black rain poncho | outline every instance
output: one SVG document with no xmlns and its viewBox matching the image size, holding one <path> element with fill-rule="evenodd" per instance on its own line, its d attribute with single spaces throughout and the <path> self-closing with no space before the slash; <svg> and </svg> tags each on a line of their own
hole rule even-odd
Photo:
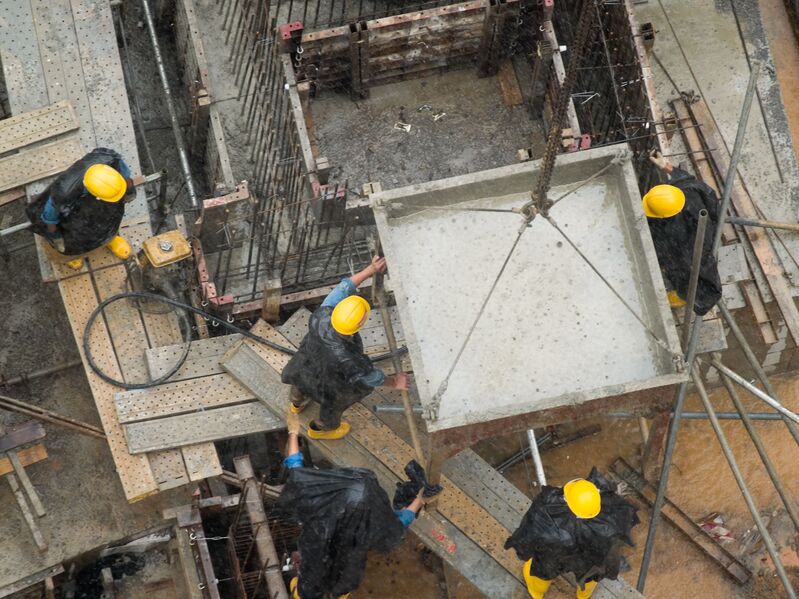
<svg viewBox="0 0 799 599">
<path fill-rule="evenodd" d="M 321 470 L 306 468 L 296 468 L 291 470 L 283 491 L 278 501 L 278 508 L 300 524 L 301 530 L 298 544 L 301 558 L 298 590 L 301 599 L 322 599 L 327 592 L 335 596 L 351 592 L 359 586 L 363 578 L 368 552 L 374 550 L 387 553 L 399 545 L 402 540 L 404 527 L 392 510 L 387 494 L 379 485 L 373 471 L 357 468 L 344 468 Z"/>
<path fill-rule="evenodd" d="M 86 169 L 95 164 L 106 164 L 119 170 L 122 158 L 116 151 L 106 148 L 96 148 L 74 163 L 64 172 L 46 189 L 26 207 L 26 213 L 33 226 L 31 230 L 40 235 L 50 238 L 45 223 L 40 219 L 46 202 L 49 196 L 61 218 L 58 228 L 63 237 L 65 255 L 76 255 L 88 252 L 104 245 L 116 235 L 124 215 L 124 201 L 112 203 L 98 200 L 87 191 L 83 184 L 83 179 Z"/>
<path fill-rule="evenodd" d="M 312 314 L 309 324 L 309 330 L 296 353 L 287 364 L 282 373 L 282 381 L 297 387 L 304 396 L 321 404 L 320 419 L 326 428 L 338 427 L 342 413 L 349 407 L 369 395 L 373 389 L 357 380 L 373 370 L 372 363 L 364 353 L 362 340 L 359 334 L 347 337 L 336 332 L 331 323 L 332 307 L 321 306 Z"/>
<path fill-rule="evenodd" d="M 532 558 L 531 574 L 548 581 L 568 572 L 572 572 L 581 586 L 586 582 L 606 578 L 617 579 L 621 563 L 620 548 L 621 542 L 633 546 L 630 531 L 639 521 L 636 508 L 615 492 L 615 484 L 603 478 L 594 467 L 587 479 L 599 488 L 601 499 L 601 512 L 593 519 L 579 519 L 571 511 L 565 501 L 562 488 L 545 485 L 525 515 L 519 527 L 506 542 L 505 549 L 514 548 L 520 560 L 526 561 Z"/>
<path fill-rule="evenodd" d="M 704 183 L 679 168 L 674 168 L 668 183 L 682 190 L 685 195 L 685 206 L 679 214 L 669 218 L 647 218 L 659 263 L 669 281 L 681 299 L 687 299 L 692 260 L 694 239 L 697 228 L 700 210 L 704 208 L 708 211 L 708 217 L 694 310 L 697 315 L 704 315 L 720 300 L 722 291 L 717 263 L 712 254 L 712 246 L 718 224 L 718 200 L 713 190 Z"/>
</svg>

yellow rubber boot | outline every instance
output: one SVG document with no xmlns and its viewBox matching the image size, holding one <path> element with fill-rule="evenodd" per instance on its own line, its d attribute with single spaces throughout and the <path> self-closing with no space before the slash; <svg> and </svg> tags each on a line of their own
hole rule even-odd
<svg viewBox="0 0 799 599">
<path fill-rule="evenodd" d="M 293 402 L 289 402 L 289 408 L 291 413 L 295 414 L 299 414 L 304 411 L 307 406 L 307 403 L 300 405 L 296 404 Z"/>
<path fill-rule="evenodd" d="M 117 235 L 106 244 L 106 247 L 117 257 L 123 260 L 129 259 L 132 251 L 130 244 L 122 237 Z"/>
<path fill-rule="evenodd" d="M 76 258 L 66 263 L 68 267 L 74 270 L 79 270 L 83 265 L 83 258 Z"/>
<path fill-rule="evenodd" d="M 667 296 L 669 303 L 672 308 L 679 308 L 685 306 L 686 302 L 681 298 L 679 296 L 676 291 L 672 290 L 667 292 Z"/>
<path fill-rule="evenodd" d="M 289 588 L 292 598 L 293 599 L 301 599 L 298 592 L 298 577 L 294 577 L 290 582 Z"/>
<path fill-rule="evenodd" d="M 585 583 L 584 589 L 582 589 L 578 586 L 576 590 L 576 599 L 589 599 L 593 593 L 597 585 L 597 581 L 590 581 Z"/>
<path fill-rule="evenodd" d="M 340 595 L 338 599 L 349 599 L 350 595 L 350 593 L 348 593 L 344 595 Z"/>
<path fill-rule="evenodd" d="M 350 430 L 350 425 L 342 420 L 338 428 L 331 430 L 316 430 L 312 427 L 308 427 L 307 432 L 308 437 L 317 440 L 337 440 L 346 436 Z"/>
<path fill-rule="evenodd" d="M 532 559 L 531 559 L 524 563 L 523 574 L 527 587 L 528 592 L 533 599 L 543 599 L 550 586 L 552 581 L 539 578 L 530 573 L 532 563 Z"/>
</svg>

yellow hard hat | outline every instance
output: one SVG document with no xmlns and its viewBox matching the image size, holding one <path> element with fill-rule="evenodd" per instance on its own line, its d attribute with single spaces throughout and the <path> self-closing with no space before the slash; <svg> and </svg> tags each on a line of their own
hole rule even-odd
<svg viewBox="0 0 799 599">
<path fill-rule="evenodd" d="M 674 186 L 665 184 L 653 186 L 645 195 L 642 200 L 644 211 L 647 217 L 654 218 L 669 218 L 681 212 L 685 204 L 685 196 L 682 190 Z"/>
<path fill-rule="evenodd" d="M 582 519 L 588 519 L 593 518 L 600 513 L 601 505 L 601 499 L 599 490 L 594 484 L 587 480 L 583 479 L 575 479 L 566 484 L 563 488 L 564 498 L 568 506 L 574 515 Z"/>
<path fill-rule="evenodd" d="M 352 295 L 339 302 L 334 309 L 331 316 L 331 322 L 334 329 L 339 333 L 343 335 L 352 335 L 358 332 L 366 322 L 371 308 L 368 302 L 360 296 Z"/>
<path fill-rule="evenodd" d="M 90 194 L 103 201 L 114 203 L 119 201 L 125 194 L 127 190 L 127 183 L 124 177 L 116 170 L 110 166 L 105 164 L 94 164 L 87 169 L 84 175 L 83 183 Z"/>
</svg>

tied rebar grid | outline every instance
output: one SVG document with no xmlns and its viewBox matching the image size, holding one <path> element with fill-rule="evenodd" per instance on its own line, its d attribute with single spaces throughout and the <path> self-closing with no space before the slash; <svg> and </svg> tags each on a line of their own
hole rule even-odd
<svg viewBox="0 0 799 599">
<path fill-rule="evenodd" d="M 287 69 L 293 69 L 292 55 L 286 51 L 278 37 L 278 26 L 285 22 L 291 9 L 285 2 L 246 0 L 229 0 L 219 3 L 231 67 L 247 132 L 245 143 L 250 149 L 248 158 L 254 166 L 250 187 L 257 199 L 250 214 L 250 234 L 243 240 L 223 242 L 217 253 L 206 257 L 220 293 L 233 293 L 235 303 L 260 300 L 267 280 L 280 279 L 282 290 L 289 292 L 325 285 L 368 263 L 370 256 L 366 243 L 367 231 L 346 217 L 346 200 L 354 195 L 346 181 L 319 187 L 312 186 L 295 120 L 295 108 L 292 104 Z M 244 252 L 234 263 L 233 255 L 237 252 Z"/>
<path fill-rule="evenodd" d="M 460 3 L 464 0 L 293 0 L 277 0 L 274 4 L 275 15 L 279 15 L 279 24 L 301 21 L 306 31 L 325 29 L 353 23 L 362 20 L 370 20 Z M 226 25 L 243 6 L 255 0 L 217 0 L 217 5 Z"/>
</svg>

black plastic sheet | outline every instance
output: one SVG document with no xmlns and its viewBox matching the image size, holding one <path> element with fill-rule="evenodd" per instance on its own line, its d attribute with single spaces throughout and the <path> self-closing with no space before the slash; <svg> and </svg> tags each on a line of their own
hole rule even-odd
<svg viewBox="0 0 799 599">
<path fill-rule="evenodd" d="M 581 585 L 588 581 L 606 578 L 617 579 L 622 560 L 620 550 L 622 542 L 632 546 L 630 531 L 638 523 L 637 508 L 617 494 L 615 484 L 599 475 L 594 467 L 587 479 L 599 488 L 601 499 L 601 512 L 593 519 L 579 519 L 570 510 L 563 496 L 563 491 L 561 487 L 544 486 L 525 515 L 519 527 L 506 542 L 505 549 L 514 549 L 522 561 L 532 560 L 531 573 L 539 578 L 550 580 L 568 572 L 573 573 Z"/>
<path fill-rule="evenodd" d="M 374 473 L 366 469 L 344 468 L 321 470 L 306 468 L 296 468 L 291 470 L 278 504 L 279 509 L 300 524 L 299 548 L 301 560 L 298 588 L 301 599 L 323 599 L 326 592 L 338 596 L 355 590 L 362 581 L 368 553 L 372 549 L 386 554 L 400 544 L 404 529 L 391 507 L 388 496 L 378 483 Z"/>
<path fill-rule="evenodd" d="M 424 468 L 415 460 L 411 460 L 403 469 L 410 480 L 397 483 L 396 489 L 392 504 L 395 510 L 400 510 L 408 506 L 418 495 L 424 488 L 423 498 L 429 498 L 439 494 L 444 489 L 439 485 L 432 485 L 427 480 Z"/>
</svg>

